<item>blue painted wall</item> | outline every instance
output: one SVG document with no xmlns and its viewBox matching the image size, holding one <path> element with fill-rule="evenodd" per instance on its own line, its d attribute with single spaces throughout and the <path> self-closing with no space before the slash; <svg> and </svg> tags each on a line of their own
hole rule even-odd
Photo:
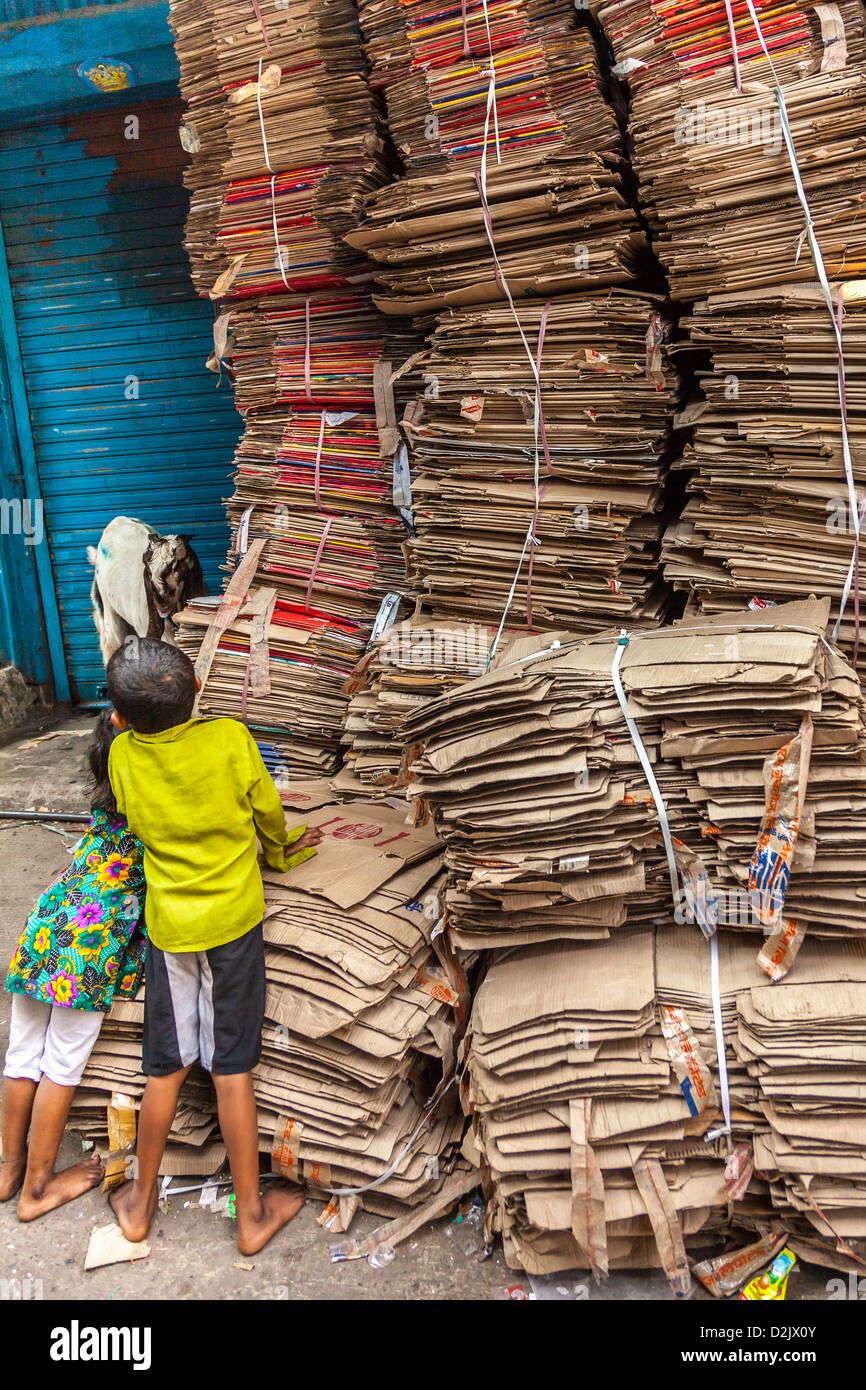
<svg viewBox="0 0 866 1390">
<path fill-rule="evenodd" d="M 26 117 L 43 117 L 48 113 L 64 114 L 85 109 L 104 109 L 124 97 L 100 93 L 77 73 L 79 65 L 101 59 L 124 61 L 132 70 L 132 97 L 176 92 L 179 70 L 168 25 L 168 3 L 143 2 L 82 8 L 68 7 L 61 12 L 0 25 L 0 121 L 8 124 Z M 19 0 L 19 6 L 38 5 L 44 0 Z"/>
<path fill-rule="evenodd" d="M 136 103 L 67 120 L 0 131 L 0 209 L 53 572 L 73 696 L 92 699 L 104 678 L 89 602 L 91 572 L 84 554 L 114 514 L 137 515 L 162 532 L 192 532 L 211 589 L 217 589 L 229 541 L 222 500 L 229 494 L 232 459 L 241 425 L 227 380 L 220 385 L 204 365 L 212 344 L 213 305 L 195 296 L 181 239 L 188 200 L 181 181 L 186 159 L 176 134 L 182 111 L 180 98 Z"/>
</svg>

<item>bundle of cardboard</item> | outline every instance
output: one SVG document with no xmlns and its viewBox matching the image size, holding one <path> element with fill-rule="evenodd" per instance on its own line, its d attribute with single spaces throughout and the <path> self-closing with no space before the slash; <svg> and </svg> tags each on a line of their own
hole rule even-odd
<svg viewBox="0 0 866 1390">
<path fill-rule="evenodd" d="M 856 521 L 847 487 L 837 375 L 837 343 L 820 286 L 794 285 L 738 295 L 720 295 L 700 304 L 685 322 L 693 345 L 711 353 L 711 370 L 699 373 L 706 402 L 687 408 L 694 425 L 694 438 L 674 467 L 689 470 L 687 505 L 664 537 L 665 575 L 677 586 L 695 593 L 704 612 L 732 612 L 752 600 L 775 603 L 813 592 L 831 597 L 830 619 L 835 626 L 851 562 Z M 858 365 L 866 351 L 863 283 L 848 282 L 837 290 L 848 375 L 845 396 L 847 432 L 858 499 L 866 473 L 866 404 Z M 853 648 L 857 589 L 847 604 L 839 636 L 847 650 Z"/>
<path fill-rule="evenodd" d="M 509 626 L 566 626 L 575 631 L 593 631 L 611 620 L 657 622 L 665 612 L 666 591 L 658 575 L 659 542 L 667 520 L 664 481 L 672 445 L 670 430 L 678 381 L 666 351 L 670 327 L 654 297 L 613 289 L 604 295 L 569 295 L 519 310 L 522 332 L 538 349 L 540 388 L 537 396 L 517 324 L 507 305 L 461 310 L 440 317 L 425 368 L 428 390 L 405 423 L 413 441 L 415 538 L 409 543 L 413 567 L 425 604 L 438 616 L 498 625 L 505 613 Z"/>
<path fill-rule="evenodd" d="M 662 1268 L 678 1293 L 687 1293 L 693 1273 L 712 1290 L 719 1265 L 731 1256 L 708 1254 L 724 1242 L 782 1240 L 803 1258 L 853 1269 L 863 1245 L 866 1196 L 857 1146 L 864 1118 L 859 1083 L 863 1041 L 862 1021 L 854 1016 L 866 984 L 866 942 L 808 942 L 796 963 L 796 981 L 777 986 L 756 976 L 753 953 L 741 933 L 723 932 L 718 943 L 719 1003 L 726 1062 L 724 1085 L 732 1129 L 727 1136 L 715 1029 L 710 948 L 692 925 L 622 933 L 613 944 L 554 942 L 509 952 L 491 966 L 476 996 L 466 1045 L 474 1129 L 464 1148 L 489 1165 L 494 1189 L 494 1226 L 502 1232 L 507 1263 L 535 1274 L 587 1267 L 600 1277 L 616 1268 Z M 750 1266 L 743 1262 L 727 1293 L 749 1278 Z M 841 1000 L 840 1021 L 829 1000 Z M 771 1078 L 767 1093 L 755 1076 Z M 816 1000 L 815 1022 L 806 1000 Z"/>
<path fill-rule="evenodd" d="M 431 624 L 419 616 L 394 623 L 370 646 L 348 682 L 349 703 L 343 726 L 344 763 L 332 782 L 338 794 L 390 797 L 400 794 L 408 784 L 408 766 L 412 753 L 405 740 L 403 725 L 404 717 L 423 703 L 484 672 L 496 636 L 492 629 L 465 624 Z"/>
<path fill-rule="evenodd" d="M 674 0 L 590 0 L 592 12 L 601 24 L 630 93 L 630 131 L 641 198 L 675 299 L 694 300 L 713 294 L 816 278 L 788 148 L 791 140 L 829 278 L 859 278 L 866 268 L 866 233 L 859 213 L 866 182 L 860 150 L 866 129 L 866 54 L 862 6 L 854 0 L 824 5 L 810 0 L 757 0 L 754 5 L 772 69 L 750 13 L 741 6 L 733 15 L 734 37 L 723 0 L 709 0 L 688 17 Z M 777 80 L 783 94 L 786 116 L 773 93 Z"/>
<path fill-rule="evenodd" d="M 320 776 L 333 770 L 338 754 L 342 721 L 346 705 L 343 688 L 365 647 L 366 631 L 356 622 L 314 614 L 278 600 L 275 589 L 253 586 L 228 625 L 221 631 L 211 664 L 203 674 L 203 686 L 196 709 L 202 715 L 229 716 L 245 720 L 258 743 L 278 750 L 272 774 L 281 790 L 296 778 Z M 220 611 L 220 598 L 195 600 L 177 618 L 177 644 L 199 665 L 203 645 Z"/>
<path fill-rule="evenodd" d="M 423 0 L 405 4 L 389 0 L 361 0 L 359 8 L 374 88 L 385 91 L 391 132 L 409 175 L 477 163 L 484 148 L 495 149 L 499 160 L 520 159 L 529 152 L 536 161 L 561 148 L 617 150 L 621 140 L 614 111 L 605 98 L 609 83 L 600 66 L 591 29 L 576 26 L 573 7 L 564 0 L 541 4 L 536 0 L 510 0 L 490 6 L 483 0 L 469 0 L 459 9 L 434 14 Z"/>
<path fill-rule="evenodd" d="M 365 198 L 386 177 L 381 112 L 368 86 L 357 18 L 350 0 L 305 0 L 289 9 L 278 0 L 263 0 L 249 15 L 223 0 L 179 1 L 173 14 L 184 92 L 190 103 L 184 135 L 194 154 L 191 177 L 196 190 L 188 232 L 196 282 L 226 306 L 215 320 L 212 369 L 229 373 L 246 426 L 236 457 L 236 490 L 228 505 L 233 543 L 225 566 L 231 582 L 248 560 L 236 605 L 197 603 L 180 617 L 181 644 L 205 669 L 200 711 L 246 717 L 260 742 L 295 777 L 333 770 L 345 707 L 342 686 L 362 651 L 384 600 L 393 609 L 405 588 L 405 526 L 393 501 L 393 455 L 399 443 L 388 361 L 399 365 L 417 340 L 399 323 L 392 329 L 371 304 L 367 258 L 346 244 L 342 234 L 358 224 Z M 205 660 L 201 652 L 215 621 L 220 632 Z M 255 579 L 268 590 L 259 607 L 251 596 Z M 220 190 L 216 224 L 213 217 L 213 189 Z"/>
<path fill-rule="evenodd" d="M 682 888 L 677 909 L 712 932 L 717 925 L 773 932 L 762 967 L 782 975 L 792 962 L 807 930 L 824 935 L 863 930 L 859 905 L 866 893 L 861 822 L 866 787 L 866 726 L 859 684 L 849 664 L 823 637 L 829 602 L 813 600 L 711 621 L 684 620 L 670 629 L 572 642 L 550 634 L 515 642 L 498 668 L 406 716 L 406 737 L 425 746 L 413 769 L 409 792 L 430 804 L 446 842 L 452 934 L 461 945 L 489 945 L 567 936 L 605 935 L 638 918 L 647 922 Z M 672 841 L 667 851 L 658 808 L 640 760 L 642 747 L 652 766 Z M 638 722 L 639 745 L 627 726 L 614 686 L 620 672 L 629 716 Z"/>
<path fill-rule="evenodd" d="M 455 1155 L 464 1127 L 453 1088 L 444 1094 L 454 1069 L 456 1012 L 463 987 L 446 958 L 438 959 L 430 937 L 440 914 L 441 859 L 433 830 L 407 828 L 404 814 L 387 805 L 361 802 L 348 805 L 327 804 L 287 820 L 322 826 L 326 837 L 316 856 L 285 876 L 266 872 L 265 940 L 268 984 L 263 1057 L 254 1074 L 262 1148 L 272 1151 L 277 1170 L 301 1178 L 325 1195 L 335 1189 L 366 1188 L 355 1194 L 365 1207 L 390 1215 L 398 1204 L 416 1204 L 434 1191 Z"/>
<path fill-rule="evenodd" d="M 860 1232 L 863 1195 L 843 1179 L 851 1142 L 842 1120 L 859 1106 L 858 1072 L 827 1072 L 821 1026 L 796 1034 L 804 1098 L 775 1130 L 764 1082 L 768 1067 L 736 1039 L 744 1017 L 760 1030 L 765 993 L 797 984 L 791 1007 L 834 983 L 866 984 L 861 905 L 865 898 L 866 719 L 855 672 L 823 637 L 829 601 L 813 601 L 745 614 L 736 621 L 684 621 L 671 629 L 569 642 L 562 633 L 517 639 L 496 669 L 423 706 L 405 719 L 406 736 L 424 743 L 407 793 L 425 799 L 446 842 L 448 931 L 458 948 L 516 947 L 494 961 L 476 997 L 467 1049 L 477 1157 L 490 1164 L 508 1261 L 539 1273 L 581 1265 L 595 1269 L 661 1264 L 678 1291 L 688 1286 L 687 1236 L 707 1242 L 730 1227 L 729 1198 L 742 1231 L 781 1229 L 802 1236 L 804 1257 L 843 1258 Z M 840 1130 L 822 1147 L 800 1114 L 820 1106 L 814 1090 L 825 1078 L 842 1101 Z M 832 1237 L 802 1193 L 819 1171 L 841 1216 Z M 745 1179 L 725 1147 L 706 1147 L 703 1136 L 729 1127 L 732 1146 L 755 1144 Z M 784 1127 L 802 1138 L 803 1166 L 773 1164 L 768 1152 L 785 1153 Z M 709 936 L 718 935 L 718 995 L 714 1002 Z M 633 730 L 627 726 L 616 688 L 619 680 Z M 718 1040 L 722 1036 L 727 1064 L 722 1078 Z"/>
<path fill-rule="evenodd" d="M 630 93 L 630 131 L 640 198 L 675 301 L 699 301 L 682 322 L 697 353 L 693 362 L 706 399 L 690 403 L 677 423 L 695 427 L 693 444 L 679 461 L 692 497 L 664 541 L 665 576 L 693 594 L 707 612 L 739 610 L 750 601 L 773 602 L 819 592 L 833 597 L 833 628 L 850 652 L 859 626 L 859 582 L 837 631 L 842 593 L 851 584 L 859 492 L 866 473 L 857 368 L 862 350 L 857 314 L 866 266 L 866 233 L 860 213 L 866 186 L 861 150 L 866 130 L 866 51 L 862 6 L 849 0 L 826 5 L 809 0 L 758 0 L 746 10 L 712 0 L 687 17 L 671 0 L 591 1 Z"/>
</svg>

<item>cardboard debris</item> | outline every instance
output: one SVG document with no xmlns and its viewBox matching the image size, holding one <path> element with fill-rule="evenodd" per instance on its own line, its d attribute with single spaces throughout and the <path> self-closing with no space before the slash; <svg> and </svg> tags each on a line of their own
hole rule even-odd
<svg viewBox="0 0 866 1390">
<path fill-rule="evenodd" d="M 114 1223 L 110 1223 L 92 1230 L 85 1258 L 84 1271 L 124 1262 L 132 1262 L 148 1257 L 152 1250 L 147 1242 L 131 1242 L 126 1239 L 119 1226 Z"/>
</svg>

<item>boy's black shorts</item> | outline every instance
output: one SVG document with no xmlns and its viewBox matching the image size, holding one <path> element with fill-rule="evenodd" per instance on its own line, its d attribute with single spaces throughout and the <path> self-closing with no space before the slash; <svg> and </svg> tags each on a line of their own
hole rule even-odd
<svg viewBox="0 0 866 1390">
<path fill-rule="evenodd" d="M 142 1071 L 147 1076 L 166 1076 L 198 1060 L 203 1068 L 219 1076 L 250 1072 L 260 1059 L 265 997 L 265 962 L 261 922 L 237 939 L 204 952 L 164 953 L 148 939 L 146 953 L 145 996 Z"/>
</svg>

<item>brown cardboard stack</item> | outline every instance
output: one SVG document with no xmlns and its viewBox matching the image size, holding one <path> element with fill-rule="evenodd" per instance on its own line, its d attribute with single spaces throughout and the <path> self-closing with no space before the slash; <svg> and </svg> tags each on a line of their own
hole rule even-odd
<svg viewBox="0 0 866 1390">
<path fill-rule="evenodd" d="M 863 942 L 850 943 L 848 970 L 831 975 L 826 983 L 815 984 L 798 967 L 797 978 L 779 989 L 746 991 L 738 997 L 737 1054 L 757 1081 L 761 1108 L 767 1127 L 755 1140 L 755 1166 L 773 1174 L 773 1203 L 780 1208 L 791 1207 L 813 1226 L 818 1237 L 846 1255 L 846 1246 L 862 1251 L 866 1230 L 866 1104 L 863 1099 L 866 1058 L 866 971 Z"/>
<path fill-rule="evenodd" d="M 306 613 L 278 600 L 273 589 L 254 588 L 220 638 L 197 708 L 202 715 L 229 716 L 246 720 L 264 753 L 266 745 L 278 749 L 279 786 L 291 779 L 325 775 L 333 769 L 338 754 L 341 724 L 346 702 L 342 689 L 364 649 L 365 635 L 359 624 Z M 193 601 L 177 618 L 177 643 L 195 663 L 220 601 L 216 598 Z M 259 687 L 250 680 L 251 658 L 255 653 L 257 633 L 266 680 Z M 263 631 L 256 626 L 267 619 L 269 607 L 272 613 Z"/>
<path fill-rule="evenodd" d="M 367 222 L 347 240 L 377 261 L 375 302 L 390 315 L 423 315 L 431 349 L 423 359 L 424 393 L 403 413 L 412 466 L 412 576 L 435 619 L 528 628 L 557 624 L 588 632 L 608 620 L 659 622 L 668 592 L 658 577 L 659 541 L 669 517 L 664 490 L 678 380 L 669 360 L 664 300 L 631 288 L 662 283 L 629 195 L 616 99 L 592 30 L 563 4 L 539 11 L 531 0 L 514 0 L 503 6 L 470 5 L 435 22 L 419 6 L 361 5 L 375 82 L 384 86 L 392 134 L 406 161 L 408 176 L 371 197 Z"/>
<path fill-rule="evenodd" d="M 254 1074 L 262 1148 L 272 1150 L 279 1171 L 304 1178 L 316 1189 L 375 1186 L 361 1195 L 363 1206 L 390 1214 L 396 1204 L 415 1204 L 435 1190 L 441 1167 L 453 1160 L 464 1128 L 453 1089 L 425 1119 L 428 1099 L 453 1073 L 458 988 L 429 942 L 439 916 L 440 859 L 433 831 L 407 829 L 404 815 L 383 804 L 324 805 L 302 820 L 323 827 L 326 837 L 315 858 L 284 876 L 266 872 L 265 940 L 268 984 L 263 1059 Z"/>
<path fill-rule="evenodd" d="M 483 673 L 496 634 L 489 628 L 457 623 L 433 625 L 418 617 L 393 624 L 371 647 L 359 663 L 348 684 L 349 701 L 343 732 L 345 763 L 333 780 L 334 789 L 341 795 L 399 796 L 408 784 L 408 763 L 413 753 L 404 740 L 403 723 L 406 715 L 431 699 Z"/>
<path fill-rule="evenodd" d="M 817 279 L 804 231 L 804 219 L 786 147 L 782 118 L 773 93 L 774 80 L 747 8 L 740 6 L 735 15 L 736 53 L 742 92 L 737 92 L 734 52 L 723 0 L 709 0 L 688 17 L 674 0 L 589 0 L 629 89 L 635 172 L 657 250 L 676 300 L 697 300 L 711 294 Z M 793 144 L 830 280 L 856 278 L 866 271 L 866 237 L 859 212 L 866 181 L 860 149 L 866 128 L 866 54 L 862 6 L 854 0 L 825 5 L 809 0 L 756 0 L 754 5 L 784 98 Z"/>
<path fill-rule="evenodd" d="M 298 7 L 265 0 L 249 14 L 224 0 L 210 0 L 199 8 L 179 0 L 173 17 L 195 155 L 193 170 L 209 212 L 194 202 L 188 231 L 197 284 L 224 305 L 215 322 L 213 368 L 229 371 L 246 427 L 236 455 L 235 494 L 228 507 L 233 540 L 226 568 L 231 575 L 255 545 L 258 561 L 249 576 L 276 593 L 275 606 L 262 619 L 263 678 L 250 680 L 250 608 L 222 634 L 200 710 L 247 718 L 261 745 L 278 753 L 294 777 L 333 770 L 346 703 L 340 689 L 362 652 L 384 598 L 405 589 L 404 525 L 394 504 L 391 457 L 397 446 L 396 409 L 381 362 L 401 363 L 416 341 L 400 324 L 392 330 L 371 303 L 369 262 L 342 239 L 359 222 L 365 198 L 386 176 L 381 112 L 368 87 L 356 12 L 350 0 L 302 0 Z M 195 658 L 215 607 L 200 603 L 183 614 L 181 642 Z M 218 226 L 212 218 L 214 186 L 219 190 Z"/>
<path fill-rule="evenodd" d="M 462 8 L 433 14 L 424 0 L 406 4 L 388 0 L 361 0 L 359 8 L 374 88 L 385 90 L 391 132 L 409 174 L 476 164 L 482 149 L 497 147 L 506 162 L 531 154 L 536 162 L 561 149 L 618 150 L 621 141 L 614 113 L 606 100 L 609 84 L 601 70 L 591 30 L 575 25 L 574 9 L 566 1 L 512 0 L 489 6 L 482 0 L 468 0 Z"/>
<path fill-rule="evenodd" d="M 406 423 L 413 443 L 415 536 L 410 554 L 425 602 L 436 615 L 498 625 L 507 608 L 509 626 L 562 627 L 589 633 L 612 621 L 653 623 L 665 613 L 666 591 L 658 576 L 659 543 L 667 518 L 664 484 L 678 381 L 666 350 L 670 327 L 653 297 L 613 289 L 605 294 L 570 295 L 519 310 L 522 329 L 532 345 L 544 341 L 540 364 L 543 438 L 537 440 L 532 380 L 516 322 L 507 305 L 457 310 L 440 317 L 425 368 L 430 394 Z M 533 475 L 537 456 L 539 461 L 537 494 Z"/>
<path fill-rule="evenodd" d="M 694 439 L 674 466 L 690 471 L 687 506 L 666 534 L 663 549 L 666 576 L 678 587 L 695 592 L 704 612 L 731 612 L 754 599 L 774 603 L 814 592 L 832 597 L 831 624 L 836 620 L 852 556 L 853 526 L 845 478 L 837 377 L 837 344 L 819 286 L 794 285 L 751 292 L 748 296 L 718 295 L 699 305 L 685 323 L 694 346 L 711 352 L 711 370 L 699 374 L 707 404 L 693 407 Z M 866 481 L 866 409 L 860 365 L 866 355 L 863 285 L 851 282 L 839 288 L 846 311 L 842 327 L 848 375 L 846 395 L 847 424 L 856 482 Z M 851 596 L 839 633 L 847 649 L 854 640 L 855 606 Z"/>
<path fill-rule="evenodd" d="M 735 621 L 685 621 L 671 629 L 569 642 L 556 633 L 515 641 L 494 671 L 424 705 L 406 720 L 407 736 L 424 744 L 408 792 L 427 801 L 446 844 L 448 930 L 457 947 L 517 946 L 494 962 L 475 1000 L 467 1051 L 478 1157 L 490 1162 L 508 1259 L 538 1273 L 587 1263 L 597 1269 L 661 1263 L 676 1288 L 688 1283 L 684 1239 L 699 1232 L 704 1242 L 726 1227 L 730 1174 L 702 1137 L 724 1123 L 709 947 L 697 924 L 719 933 L 719 1018 L 725 1045 L 732 1139 L 782 1151 L 763 1090 L 766 1067 L 734 1041 L 749 998 L 760 1003 L 785 974 L 807 1000 L 811 991 L 866 983 L 862 904 L 866 899 L 866 717 L 854 671 L 823 639 L 828 603 L 815 601 L 744 614 Z M 737 1196 L 737 1226 L 754 1231 L 773 1221 L 820 1243 L 827 1230 L 807 1222 L 800 1189 L 813 1169 L 790 1162 L 792 1193 L 774 1164 L 755 1160 L 769 1181 L 755 1180 Z M 629 712 L 654 773 L 673 837 L 677 893 L 668 869 L 656 807 L 618 701 L 612 675 L 617 660 Z M 807 1076 L 801 1109 L 816 1108 L 815 1086 L 825 1074 L 820 1029 L 803 1033 L 797 1063 Z M 845 1214 L 844 1241 L 859 1234 L 860 1197 L 843 1186 L 835 1195 Z M 840 1182 L 850 1142 L 840 1136 L 823 1171 Z M 858 1108 L 855 1072 L 837 1077 L 844 1110 Z"/>
<path fill-rule="evenodd" d="M 859 363 L 864 350 L 858 314 L 866 271 L 866 232 L 860 212 L 866 188 L 862 151 L 866 128 L 866 52 L 862 6 L 849 0 L 827 5 L 808 0 L 756 0 L 754 7 L 772 63 L 772 71 L 748 8 L 732 10 L 718 0 L 702 5 L 690 17 L 669 0 L 591 0 L 630 92 L 630 131 L 640 195 L 675 300 L 695 302 L 694 313 L 682 321 L 699 356 L 693 360 L 707 403 L 689 405 L 680 422 L 695 426 L 694 442 L 677 465 L 693 474 L 687 483 L 692 498 L 665 538 L 665 577 L 694 594 L 707 612 L 740 610 L 751 601 L 777 602 L 814 592 L 832 596 L 834 628 L 854 549 L 854 491 L 866 478 Z M 849 652 L 855 640 L 855 598 L 851 598 L 839 634 Z M 847 415 L 851 468 L 843 457 L 843 416 Z M 811 237 L 817 240 L 828 284 L 823 287 Z M 847 381 L 840 380 L 837 318 Z M 808 202 L 811 234 L 798 188 Z"/>
<path fill-rule="evenodd" d="M 701 1159 L 666 1158 L 666 1141 L 678 1142 L 704 1132 L 707 1117 L 693 1119 L 673 1072 L 656 1020 L 652 930 L 624 933 L 615 945 L 567 942 L 520 949 L 493 963 L 476 996 L 469 1030 L 469 1092 L 474 1114 L 474 1140 L 490 1169 L 507 1264 L 537 1274 L 589 1265 L 599 1277 L 618 1267 L 664 1267 L 679 1293 L 687 1290 L 690 1280 L 682 1236 L 701 1232 L 704 1243 L 724 1222 L 727 1201 L 723 1165 L 711 1146 Z"/>
<path fill-rule="evenodd" d="M 716 622 L 684 620 L 672 629 L 636 633 L 626 642 L 620 668 L 629 708 L 652 763 L 676 845 L 684 888 L 705 894 L 713 921 L 758 930 L 779 924 L 779 912 L 797 923 L 797 941 L 808 931 L 829 935 L 862 930 L 861 902 L 866 898 L 862 813 L 866 806 L 866 726 L 859 686 L 851 666 L 823 640 L 827 600 L 785 605 Z M 406 739 L 425 744 L 408 791 L 431 805 L 447 845 L 452 933 L 460 945 L 487 945 L 573 935 L 605 935 L 636 917 L 650 921 L 672 892 L 655 804 L 614 691 L 612 671 L 619 643 L 615 635 L 578 643 L 544 635 L 513 644 L 498 668 L 406 717 Z M 776 804 L 769 794 L 780 789 L 806 800 L 783 854 L 780 898 L 766 897 L 749 875 L 759 829 Z"/>
</svg>

